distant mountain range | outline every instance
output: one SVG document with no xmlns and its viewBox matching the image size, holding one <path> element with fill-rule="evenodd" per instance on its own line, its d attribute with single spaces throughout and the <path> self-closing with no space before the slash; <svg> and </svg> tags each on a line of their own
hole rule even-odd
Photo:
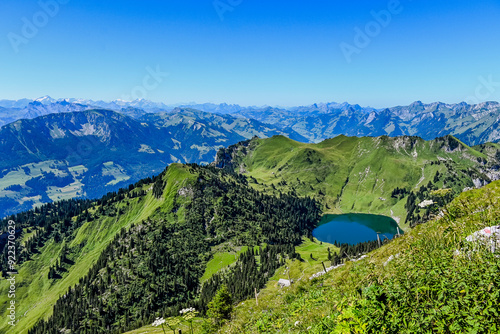
<svg viewBox="0 0 500 334">
<path fill-rule="evenodd" d="M 468 145 L 475 145 L 487 142 L 496 142 L 500 140 L 500 133 L 498 127 L 500 116 L 500 104 L 496 102 L 489 102 L 473 105 L 464 102 L 456 104 L 435 103 L 427 104 L 417 101 L 410 105 L 378 109 L 345 103 L 323 103 L 306 106 L 285 108 L 279 107 L 244 107 L 233 104 L 199 104 L 169 105 L 141 99 L 130 102 L 119 100 L 109 102 L 80 99 L 56 99 L 47 96 L 34 100 L 27 99 L 15 100 L 0 100 L 0 126 L 7 124 L 19 119 L 30 119 L 49 114 L 98 109 L 109 109 L 137 119 L 149 113 L 159 113 L 172 112 L 176 107 L 195 109 L 214 114 L 225 115 L 255 120 L 282 130 L 291 129 L 311 142 L 317 142 L 343 134 L 351 136 L 414 135 L 429 140 L 446 135 L 453 135 Z"/>
<path fill-rule="evenodd" d="M 300 141 L 307 140 L 293 131 L 283 131 L 256 121 L 225 115 L 211 114 L 196 110 L 178 108 L 169 113 L 145 114 L 137 119 L 109 110 L 89 110 L 50 114 L 31 119 L 22 119 L 4 126 L 0 130 L 0 216 L 28 209 L 41 203 L 78 197 L 94 198 L 159 172 L 172 162 L 194 162 L 207 164 L 212 162 L 219 148 L 256 136 L 267 137 L 282 134 Z"/>
<path fill-rule="evenodd" d="M 468 145 L 475 145 L 487 142 L 497 142 L 500 138 L 500 133 L 498 129 L 500 117 L 500 104 L 496 102 L 490 102 L 474 105 L 464 103 L 456 104 L 448 104 L 440 103 L 424 104 L 420 102 L 416 102 L 408 106 L 402 106 L 377 110 L 370 108 L 362 108 L 356 105 L 342 104 L 317 104 L 307 107 L 300 107 L 287 110 L 272 108 L 268 108 L 256 110 L 243 110 L 231 115 L 250 118 L 279 127 L 288 127 L 307 138 L 312 142 L 317 142 L 340 135 L 355 136 L 379 136 L 383 135 L 396 136 L 406 135 L 417 136 L 428 140 L 447 135 L 453 135 Z"/>
<path fill-rule="evenodd" d="M 26 108 L 30 103 L 37 102 L 44 105 L 49 105 L 62 102 L 67 102 L 67 103 L 84 105 L 109 109 L 118 109 L 130 107 L 136 107 L 148 111 L 152 111 L 156 109 L 166 110 L 171 109 L 177 106 L 168 106 L 164 104 L 150 101 L 143 99 L 132 101 L 115 100 L 106 102 L 101 100 L 81 99 L 73 98 L 55 99 L 49 96 L 45 96 L 35 99 L 5 100 L 0 100 L 0 107 L 7 108 Z"/>
<path fill-rule="evenodd" d="M 110 102 L 79 99 L 56 99 L 46 96 L 38 99 L 0 100 L 0 216 L 31 208 L 35 205 L 56 200 L 78 197 L 94 198 L 156 173 L 172 162 L 195 163 L 212 163 L 218 149 L 255 136 L 262 138 L 281 134 L 296 141 L 315 143 L 340 135 L 355 136 L 418 136 L 427 140 L 452 135 L 471 146 L 499 140 L 500 103 L 493 102 L 471 105 L 465 103 L 453 104 L 416 102 L 410 105 L 379 109 L 344 103 L 325 103 L 299 107 L 247 107 L 225 104 L 193 104 L 177 106 L 143 100 L 129 102 L 120 100 Z"/>
</svg>

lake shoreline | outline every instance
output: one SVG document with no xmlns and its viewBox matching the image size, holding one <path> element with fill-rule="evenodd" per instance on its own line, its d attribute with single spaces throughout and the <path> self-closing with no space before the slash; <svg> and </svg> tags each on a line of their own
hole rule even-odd
<svg viewBox="0 0 500 334">
<path fill-rule="evenodd" d="M 313 231 L 313 236 L 321 241 L 331 243 L 337 242 L 342 243 L 357 244 L 357 243 L 377 240 L 377 231 L 381 238 L 392 239 L 398 232 L 398 227 L 401 234 L 404 233 L 397 222 L 391 217 L 387 216 L 362 213 L 348 213 L 346 214 L 324 214 L 317 226 Z"/>
</svg>

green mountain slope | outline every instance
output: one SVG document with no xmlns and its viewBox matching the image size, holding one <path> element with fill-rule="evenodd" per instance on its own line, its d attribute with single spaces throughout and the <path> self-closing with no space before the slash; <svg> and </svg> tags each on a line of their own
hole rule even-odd
<svg viewBox="0 0 500 334">
<path fill-rule="evenodd" d="M 281 136 L 276 136 L 268 139 L 254 139 L 220 150 L 216 157 L 215 166 L 236 171 L 255 179 L 254 186 L 258 189 L 272 192 L 276 189 L 282 191 L 294 191 L 302 195 L 313 196 L 323 203 L 325 212 L 354 212 L 383 214 L 395 218 L 406 230 L 411 221 L 418 221 L 427 213 L 416 205 L 426 199 L 433 199 L 438 202 L 441 195 L 437 189 L 449 189 L 454 196 L 469 187 L 480 186 L 498 178 L 499 158 L 492 146 L 488 146 L 493 151 L 488 153 L 486 148 L 467 146 L 453 137 L 449 136 L 430 141 L 425 141 L 417 137 L 365 137 L 361 138 L 341 136 L 315 144 L 300 143 Z M 409 210 L 413 219 L 405 220 Z M 407 203 L 410 197 L 412 203 Z"/>
<path fill-rule="evenodd" d="M 164 201 L 157 201 L 150 190 L 151 184 L 146 183 L 130 191 L 127 197 L 114 205 L 112 203 L 105 213 L 98 214 L 102 207 L 97 201 L 88 211 L 93 218 L 80 222 L 74 217 L 71 222 L 76 228 L 63 232 L 61 228 L 41 238 L 40 245 L 21 266 L 17 278 L 16 302 L 18 306 L 17 312 L 19 321 L 10 332 L 15 333 L 25 333 L 40 319 L 50 315 L 54 304 L 70 287 L 75 285 L 90 269 L 97 260 L 103 251 L 123 228 L 128 229 L 133 224 L 137 224 L 173 208 L 173 196 L 166 197 Z M 195 176 L 189 173 L 186 167 L 176 165 L 168 171 L 165 177 L 168 181 L 167 192 L 171 194 L 177 193 L 180 188 L 192 182 Z M 48 279 L 49 269 L 54 266 L 61 254 L 64 244 L 66 245 L 68 262 L 64 263 L 58 279 Z M 6 283 L 3 279 L 0 283 L 0 305 L 7 305 Z M 25 232 L 35 230 L 42 235 L 46 228 L 30 224 L 25 226 Z M 9 327 L 4 316 L 0 325 L 0 331 L 6 331 Z M 23 241 L 25 242 L 33 235 L 26 232 Z M 7 308 L 2 306 L 1 313 L 5 314 Z M 65 240 L 55 235 L 66 235 Z M 115 214 L 120 210 L 122 214 Z"/>
<path fill-rule="evenodd" d="M 462 193 L 445 208 L 443 217 L 418 226 L 405 235 L 370 253 L 364 258 L 357 261 L 347 261 L 341 266 L 313 279 L 309 279 L 313 274 L 323 272 L 321 261 L 325 261 L 325 254 L 315 254 L 316 261 L 309 260 L 311 266 L 305 269 L 302 262 L 296 260 L 288 261 L 269 281 L 265 289 L 259 292 L 257 304 L 254 298 L 250 298 L 236 305 L 230 319 L 217 333 L 227 333 L 387 333 L 497 333 L 500 329 L 500 260 L 497 253 L 491 253 L 491 247 L 465 241 L 468 235 L 486 227 L 500 224 L 500 180 L 484 187 Z M 162 333 L 162 329 L 146 326 L 126 334 L 145 334 Z M 279 287 L 278 279 L 289 277 L 297 281 L 289 287 Z M 297 247 L 297 251 L 322 247 L 319 243 L 310 243 Z M 203 319 L 196 319 L 195 324 L 195 333 L 204 333 L 202 326 Z M 182 326 L 183 332 L 189 328 Z"/>
<path fill-rule="evenodd" d="M 441 218 L 417 227 L 410 232 L 373 252 L 360 261 L 348 261 L 342 266 L 312 280 L 304 279 L 288 288 L 278 288 L 275 281 L 270 281 L 265 289 L 260 292 L 258 306 L 253 298 L 236 306 L 232 319 L 218 332 L 223 333 L 429 333 L 497 333 L 500 329 L 500 260 L 497 253 L 492 253 L 490 247 L 483 244 L 466 242 L 466 237 L 473 232 L 500 223 L 500 182 L 497 181 L 480 189 L 464 192 L 445 209 L 445 215 Z M 286 264 L 292 269 L 299 263 L 294 261 Z M 318 273 L 323 269 L 319 262 L 316 266 Z"/>
<path fill-rule="evenodd" d="M 319 219 L 319 206 L 312 200 L 284 194 L 278 197 L 262 194 L 251 188 L 245 177 L 209 167 L 173 164 L 157 177 L 144 180 L 117 193 L 111 193 L 97 201 L 67 201 L 49 205 L 13 217 L 19 230 L 18 239 L 19 274 L 16 278 L 16 312 L 18 321 L 14 329 L 7 323 L 8 283 L 4 280 L 0 281 L 0 312 L 2 316 L 0 330 L 15 333 L 57 333 L 62 330 L 70 333 L 116 333 L 151 321 L 157 314 L 174 313 L 185 303 L 195 303 L 199 309 L 205 307 L 204 300 L 210 300 L 215 291 L 200 288 L 200 279 L 209 280 L 211 275 L 204 276 L 209 259 L 224 249 L 234 251 L 246 246 L 260 245 L 259 254 L 269 254 L 268 261 L 261 261 L 261 266 L 246 274 L 253 287 L 259 289 L 287 256 L 294 257 L 293 246 L 300 243 L 303 235 L 310 235 L 312 229 Z M 1 265 L 4 277 L 7 266 L 6 248 Z M 237 285 L 233 285 L 234 291 L 242 291 L 242 299 L 248 295 Z M 6 230 L 7 220 L 2 220 L 2 231 Z"/>
<path fill-rule="evenodd" d="M 481 224 L 463 225 L 460 218 L 476 211 L 482 222 L 491 225 L 496 214 L 497 183 L 476 191 L 459 194 L 467 187 L 482 186 L 496 178 L 498 167 L 498 144 L 487 144 L 471 148 L 451 136 L 429 141 L 414 137 L 337 137 L 318 144 L 304 144 L 279 136 L 267 139 L 252 139 L 219 151 L 214 166 L 172 164 L 157 177 L 149 178 L 97 200 L 62 201 L 11 217 L 17 224 L 19 274 L 16 278 L 17 325 L 12 329 L 7 322 L 8 282 L 0 280 L 0 331 L 34 334 L 71 333 L 118 333 L 150 324 L 155 317 L 176 315 L 181 308 L 194 306 L 205 312 L 210 301 L 222 284 L 226 284 L 236 303 L 254 295 L 254 290 L 268 286 L 258 296 L 266 306 L 278 293 L 302 318 L 290 322 L 292 318 L 284 309 L 282 319 L 276 322 L 271 314 L 252 313 L 255 309 L 248 301 L 241 305 L 257 322 L 239 313 L 228 331 L 244 326 L 251 332 L 274 332 L 281 327 L 303 332 L 308 330 L 299 323 L 327 323 L 326 328 L 340 328 L 345 325 L 354 326 L 375 323 L 378 312 L 370 302 L 382 298 L 377 293 L 385 289 L 396 295 L 405 295 L 398 288 L 405 276 L 396 276 L 400 272 L 408 272 L 409 264 L 430 259 L 420 254 L 425 251 L 437 258 L 444 249 L 437 247 L 440 236 L 427 233 L 438 233 L 440 224 L 453 231 L 453 241 L 463 240 L 462 235 Z M 323 277 L 331 277 L 331 294 L 324 300 L 324 286 L 306 285 L 291 291 L 298 295 L 289 297 L 275 286 L 278 279 L 290 277 L 301 283 L 323 268 L 321 262 L 336 262 L 362 254 L 373 247 L 366 245 L 340 248 L 306 239 L 319 221 L 321 211 L 379 213 L 395 216 L 405 228 L 450 213 L 438 222 L 418 226 L 407 235 L 372 253 L 360 267 L 353 261 Z M 6 220 L 2 220 L 0 240 L 2 276 L 7 277 Z M 415 304 L 394 307 L 398 298 L 383 307 L 403 316 L 405 308 L 422 308 L 421 313 L 434 306 Z M 336 316 L 331 322 L 305 311 L 312 307 L 310 303 L 317 303 L 319 312 Z M 408 260 L 393 270 L 398 260 L 383 267 L 389 256 L 398 254 Z M 422 275 L 427 263 L 416 269 L 416 279 L 437 279 L 437 275 Z M 397 329 L 404 328 L 395 319 L 384 316 L 383 321 Z M 419 318 L 408 327 L 429 325 Z M 418 205 L 430 199 L 437 203 L 423 208 Z M 459 247 L 446 238 L 446 247 Z M 335 311 L 349 312 L 345 319 Z M 476 283 L 461 276 L 471 287 Z M 492 218 L 479 208 L 483 204 Z M 435 288 L 436 281 L 424 281 Z M 439 262 L 448 263 L 449 258 L 443 257 Z M 380 286 L 386 277 L 390 283 Z M 376 288 L 363 289 L 378 283 Z M 371 313 L 364 313 L 364 304 Z"/>
</svg>

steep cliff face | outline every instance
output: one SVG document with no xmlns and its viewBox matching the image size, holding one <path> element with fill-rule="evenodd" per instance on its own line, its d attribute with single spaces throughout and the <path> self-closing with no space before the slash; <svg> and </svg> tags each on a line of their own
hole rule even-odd
<svg viewBox="0 0 500 334">
<path fill-rule="evenodd" d="M 216 153 L 215 161 L 211 164 L 217 168 L 233 171 L 241 172 L 240 167 L 242 163 L 243 158 L 249 153 L 249 150 L 257 144 L 257 137 L 252 138 L 254 139 L 244 141 L 226 148 L 222 148 Z"/>
</svg>

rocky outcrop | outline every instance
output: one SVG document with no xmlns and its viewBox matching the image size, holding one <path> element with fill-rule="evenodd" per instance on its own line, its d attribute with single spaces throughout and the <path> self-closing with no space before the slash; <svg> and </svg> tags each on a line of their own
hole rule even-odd
<svg viewBox="0 0 500 334">
<path fill-rule="evenodd" d="M 219 149 L 216 155 L 215 160 L 211 165 L 215 166 L 216 168 L 225 169 L 231 171 L 236 171 L 240 173 L 244 173 L 246 172 L 244 164 L 240 163 L 242 157 L 246 156 L 249 148 L 252 142 L 254 142 L 258 138 L 254 137 L 253 139 L 240 142 L 240 143 L 224 148 Z"/>
</svg>

